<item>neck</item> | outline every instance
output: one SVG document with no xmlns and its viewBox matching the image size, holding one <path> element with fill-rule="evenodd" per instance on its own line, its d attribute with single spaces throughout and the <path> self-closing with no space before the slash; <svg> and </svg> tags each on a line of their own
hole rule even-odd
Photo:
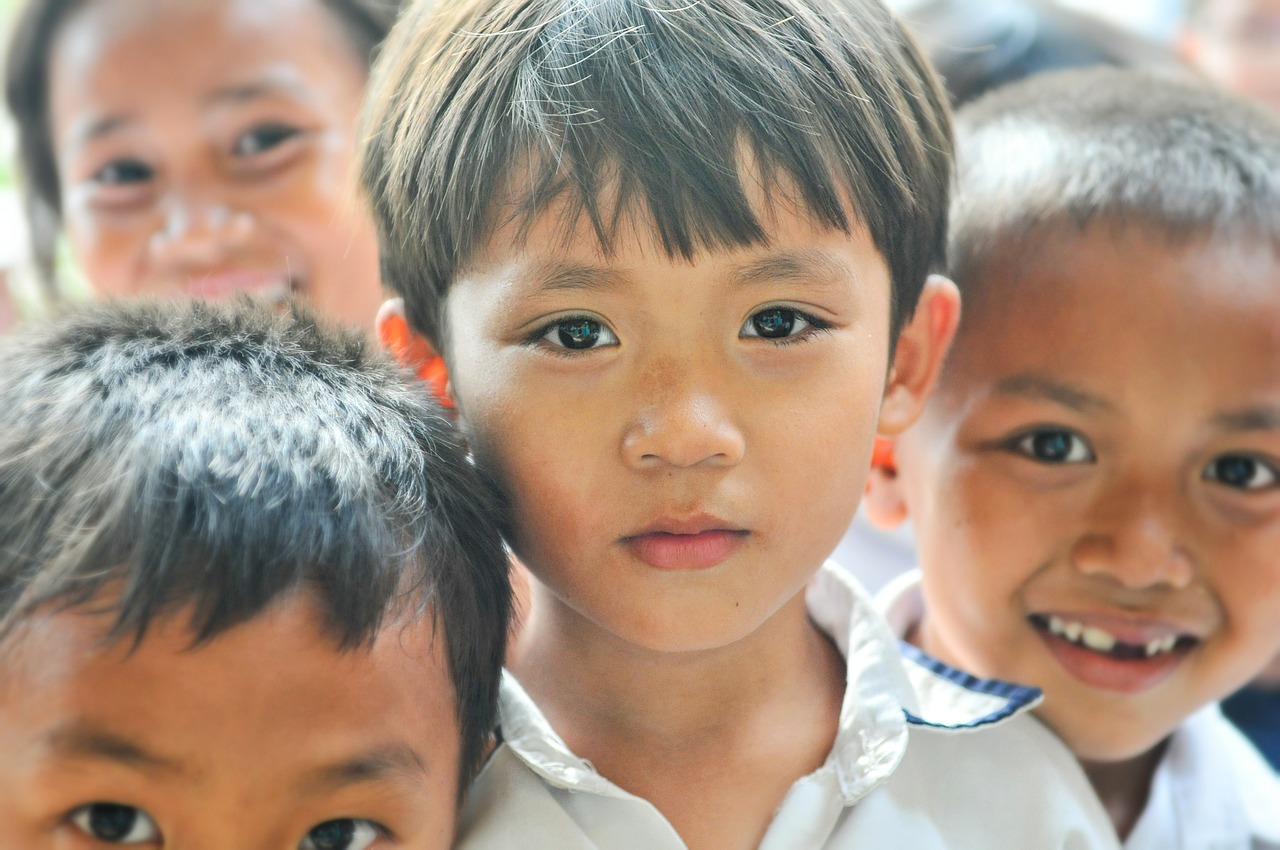
<svg viewBox="0 0 1280 850">
<path fill-rule="evenodd" d="M 608 761 L 608 750 L 617 740 L 662 742 L 664 746 L 678 746 L 752 734 L 750 728 L 773 708 L 799 701 L 811 704 L 818 693 L 825 708 L 833 707 L 832 732 L 844 691 L 844 663 L 828 639 L 809 621 L 802 593 L 788 602 L 753 632 L 730 644 L 712 649 L 681 652 L 654 651 L 628 642 L 573 611 L 534 578 L 532 612 L 512 655 L 510 667 L 572 749 L 597 764 Z"/>
<path fill-rule="evenodd" d="M 829 640 L 809 621 L 802 593 L 795 596 L 749 634 L 710 650 L 661 652 L 626 641 L 578 614 L 535 581 L 533 611 L 513 658 L 512 669 L 573 752 L 589 760 L 605 778 L 656 806 L 691 850 L 760 846 L 775 813 L 794 782 L 823 765 L 834 743 L 846 681 L 844 661 Z"/>
<path fill-rule="evenodd" d="M 1133 759 L 1110 762 L 1095 762 L 1081 759 L 1081 764 L 1116 829 L 1118 835 L 1123 842 L 1129 836 L 1146 806 L 1154 774 L 1166 748 L 1163 743 Z"/>
</svg>

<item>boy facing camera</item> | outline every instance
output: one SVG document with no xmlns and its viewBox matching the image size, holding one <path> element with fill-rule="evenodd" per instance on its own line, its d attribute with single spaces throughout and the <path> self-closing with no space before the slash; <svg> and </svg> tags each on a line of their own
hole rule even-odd
<svg viewBox="0 0 1280 850">
<path fill-rule="evenodd" d="M 451 845 L 459 797 L 489 747 L 510 596 L 494 496 L 475 474 L 447 424 L 394 367 L 354 333 L 321 327 L 304 311 L 278 317 L 245 302 L 221 306 L 126 304 L 92 307 L 4 341 L 0 382 L 0 846 L 30 850 L 72 846 L 259 847 L 347 850 L 395 846 L 443 850 Z"/>
<path fill-rule="evenodd" d="M 897 434 L 913 420 L 928 393 L 953 328 L 958 304 L 952 284 L 928 273 L 942 262 L 950 170 L 950 128 L 944 95 L 914 44 L 879 2 L 651 2 L 647 0 L 435 0 L 411 5 L 391 35 L 370 82 L 363 175 L 382 237 L 384 281 L 401 295 L 378 318 L 384 340 L 442 382 L 478 465 L 498 481 L 513 505 L 508 542 L 533 576 L 533 608 L 515 647 L 500 704 L 501 743 L 473 785 L 460 832 L 461 848 L 696 850 L 875 847 L 1107 847 L 1105 818 L 1069 754 L 1026 713 L 1036 694 L 915 664 L 919 694 L 891 636 L 859 587 L 824 561 L 850 523 L 865 481 L 875 432 Z M 1023 751 L 1059 752 L 1028 763 Z"/>
<path fill-rule="evenodd" d="M 1258 674 L 1280 646 L 1280 315 L 1280 123 L 1262 109 L 1207 88 L 1133 73 L 1100 71 L 1037 78 L 994 94 L 959 114 L 958 196 L 952 216 L 951 258 L 967 306 L 950 359 L 921 420 L 897 441 L 895 458 L 873 472 L 868 502 L 872 516 L 887 524 L 911 516 L 924 577 L 886 591 L 885 604 L 897 633 L 948 664 L 1041 687 L 1047 698 L 1037 714 L 1076 752 L 1127 848 L 1268 848 L 1280 846 L 1280 787 L 1275 776 L 1218 711 L 1215 703 Z"/>
</svg>

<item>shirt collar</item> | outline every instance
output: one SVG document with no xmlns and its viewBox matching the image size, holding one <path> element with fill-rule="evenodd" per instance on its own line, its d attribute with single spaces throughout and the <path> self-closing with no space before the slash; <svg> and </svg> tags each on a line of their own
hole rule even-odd
<svg viewBox="0 0 1280 850">
<path fill-rule="evenodd" d="M 996 724 L 1033 709 L 1044 700 L 1040 689 L 996 679 L 980 678 L 936 659 L 905 641 L 923 619 L 924 602 L 920 584 L 920 572 L 915 570 L 904 574 L 888 584 L 877 596 L 876 603 L 894 637 L 899 640 L 907 674 L 917 697 L 919 708 L 915 712 L 908 708 L 908 720 L 916 725 L 955 730 L 969 729 Z"/>
</svg>

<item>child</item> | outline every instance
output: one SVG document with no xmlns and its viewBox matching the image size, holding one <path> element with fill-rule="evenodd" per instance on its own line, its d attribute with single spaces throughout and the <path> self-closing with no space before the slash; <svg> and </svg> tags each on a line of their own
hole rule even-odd
<svg viewBox="0 0 1280 850">
<path fill-rule="evenodd" d="M 1103 71 L 1037 78 L 1001 91 L 960 114 L 958 195 L 952 218 L 951 261 L 967 307 L 950 360 L 920 422 L 898 440 L 894 462 L 873 472 L 868 506 L 881 523 L 912 517 L 923 571 L 921 587 L 887 591 L 891 625 L 914 644 L 947 663 L 1044 688 L 1046 699 L 1038 714 L 1078 755 L 1128 848 L 1270 848 L 1280 846 L 1280 783 L 1252 749 L 1222 719 L 1213 703 L 1256 675 L 1280 646 L 1280 376 L 1280 124 L 1264 111 L 1208 88 L 1134 73 Z"/>
<path fill-rule="evenodd" d="M 474 785 L 459 837 L 462 848 L 620 848 L 1107 847 L 1105 818 L 1068 753 L 1024 713 L 1034 694 L 994 682 L 963 686 L 918 667 L 928 692 L 914 695 L 891 637 L 858 588 L 823 562 L 849 523 L 865 480 L 873 433 L 906 428 L 927 394 L 957 316 L 954 287 L 926 274 L 942 258 L 951 140 L 944 95 L 911 41 L 877 1 L 425 0 L 406 9 L 371 77 L 362 172 L 382 238 L 384 278 L 404 299 L 386 305 L 378 323 L 390 346 L 440 376 L 477 464 L 498 480 L 514 505 L 508 542 L 535 578 L 532 611 L 514 651 L 500 706 L 501 743 Z M 1019 754 L 1044 747 L 1051 755 L 1028 763 Z"/>
<path fill-rule="evenodd" d="M 164 307 L 145 304 L 94 307 L 5 341 L 0 379 L 0 847 L 31 849 L 120 845 L 358 850 L 394 846 L 442 850 L 450 845 L 459 795 L 490 745 L 510 593 L 491 488 L 481 484 L 443 419 L 355 333 L 330 331 L 305 314 L 274 317 L 245 303 Z"/>
<path fill-rule="evenodd" d="M 1280 112 L 1280 0 L 1189 0 L 1183 26 L 1177 40 L 1178 51 L 1185 60 L 1209 79 L 1229 90 L 1258 101 Z"/>
<path fill-rule="evenodd" d="M 216 299 L 239 290 L 277 299 L 297 292 L 330 314 L 367 327 L 383 298 L 378 272 L 376 234 L 352 192 L 355 120 L 370 60 L 395 17 L 398 2 L 386 0 L 27 0 L 15 26 L 8 56 L 7 97 L 18 131 L 21 169 L 38 267 L 51 277 L 59 237 L 64 228 L 70 255 L 98 294 L 177 293 Z"/>
</svg>

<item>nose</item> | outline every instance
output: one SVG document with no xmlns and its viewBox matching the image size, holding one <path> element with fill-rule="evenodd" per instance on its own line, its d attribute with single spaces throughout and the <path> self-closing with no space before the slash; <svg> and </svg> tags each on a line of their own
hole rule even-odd
<svg viewBox="0 0 1280 850">
<path fill-rule="evenodd" d="M 711 391 L 706 385 L 713 381 L 697 381 L 688 371 L 680 369 L 659 369 L 652 373 L 639 410 L 624 432 L 622 450 L 626 463 L 634 468 L 688 468 L 703 465 L 726 467 L 740 463 L 746 448 L 744 435 L 724 394 Z"/>
<path fill-rule="evenodd" d="M 250 213 L 232 210 L 226 203 L 190 192 L 172 193 L 165 201 L 160 226 L 152 236 L 149 245 L 152 262 L 161 270 L 178 276 L 198 270 L 207 269 L 223 262 L 248 238 L 255 225 Z"/>
<path fill-rule="evenodd" d="M 1087 575 L 1108 576 L 1125 587 L 1137 590 L 1164 587 L 1179 589 L 1187 587 L 1194 577 L 1194 566 L 1190 556 L 1179 543 L 1174 507 L 1151 493 L 1133 488 L 1115 488 L 1108 498 L 1099 500 L 1088 525 L 1073 547 L 1072 558 L 1076 569 Z"/>
</svg>

